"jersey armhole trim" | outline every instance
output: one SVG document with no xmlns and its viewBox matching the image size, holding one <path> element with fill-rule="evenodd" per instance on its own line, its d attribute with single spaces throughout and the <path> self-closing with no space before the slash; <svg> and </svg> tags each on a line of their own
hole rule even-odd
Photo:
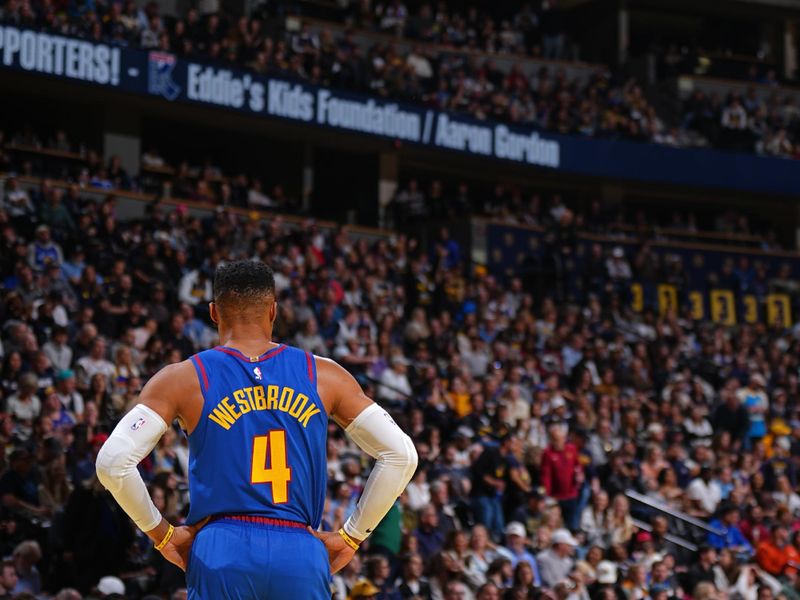
<svg viewBox="0 0 800 600">
<path fill-rule="evenodd" d="M 313 388 L 316 390 L 317 386 L 316 379 L 316 362 L 313 356 L 310 352 L 306 351 L 305 352 L 307 362 L 308 374 L 309 380 Z"/>
<path fill-rule="evenodd" d="M 196 371 L 201 385 L 201 389 L 203 393 L 204 399 L 209 389 L 209 382 L 205 367 L 199 355 L 193 355 L 191 359 Z"/>
</svg>

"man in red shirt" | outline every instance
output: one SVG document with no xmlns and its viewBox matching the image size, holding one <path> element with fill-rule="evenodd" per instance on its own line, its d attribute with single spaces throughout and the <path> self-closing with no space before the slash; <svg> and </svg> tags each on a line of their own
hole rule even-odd
<svg viewBox="0 0 800 600">
<path fill-rule="evenodd" d="M 552 424 L 549 429 L 550 444 L 545 450 L 542 456 L 541 467 L 541 481 L 546 490 L 548 496 L 552 497 L 558 501 L 561 509 L 565 524 L 570 529 L 575 531 L 578 527 L 579 514 L 578 509 L 578 498 L 584 479 L 583 467 L 580 462 L 579 453 L 574 444 L 567 442 L 565 424 Z"/>
</svg>

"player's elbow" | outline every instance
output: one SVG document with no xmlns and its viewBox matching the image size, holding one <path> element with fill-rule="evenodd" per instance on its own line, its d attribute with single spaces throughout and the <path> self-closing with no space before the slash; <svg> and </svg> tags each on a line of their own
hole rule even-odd
<svg viewBox="0 0 800 600">
<path fill-rule="evenodd" d="M 408 435 L 405 435 L 407 449 L 405 455 L 405 459 L 407 468 L 412 474 L 416 471 L 419 461 L 418 453 L 411 439 Z"/>
<path fill-rule="evenodd" d="M 110 491 L 114 491 L 120 484 L 122 479 L 130 468 L 129 461 L 130 454 L 123 449 L 112 436 L 105 443 L 100 450 L 96 459 L 95 465 L 97 478 L 103 486 Z"/>
<path fill-rule="evenodd" d="M 401 474 L 402 483 L 404 487 L 410 481 L 414 474 L 418 465 L 418 453 L 411 439 L 407 434 L 403 433 L 396 446 L 393 453 L 392 461 Z"/>
</svg>

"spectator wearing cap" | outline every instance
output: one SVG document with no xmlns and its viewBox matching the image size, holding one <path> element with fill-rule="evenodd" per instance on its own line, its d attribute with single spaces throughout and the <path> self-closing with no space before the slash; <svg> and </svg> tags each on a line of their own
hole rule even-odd
<svg viewBox="0 0 800 600">
<path fill-rule="evenodd" d="M 537 587 L 542 584 L 537 558 L 529 551 L 527 541 L 527 533 L 523 524 L 512 520 L 505 528 L 505 548 L 508 553 L 504 553 L 511 561 L 512 567 L 516 567 L 519 562 L 526 562 L 533 570 L 535 585 Z"/>
<path fill-rule="evenodd" d="M 63 408 L 71 414 L 76 421 L 81 421 L 84 413 L 84 403 L 83 398 L 76 388 L 77 386 L 74 371 L 68 369 L 64 369 L 59 372 L 56 377 L 56 394 Z"/>
<path fill-rule="evenodd" d="M 42 350 L 49 360 L 53 368 L 58 372 L 71 368 L 73 352 L 68 342 L 68 333 L 66 327 L 57 326 L 53 329 L 51 339 L 42 346 Z"/>
<path fill-rule="evenodd" d="M 552 587 L 569 576 L 575 564 L 573 556 L 575 549 L 579 544 L 572 534 L 566 529 L 557 529 L 551 537 L 551 546 L 537 555 L 536 559 L 540 569 L 541 578 L 544 585 Z"/>
<path fill-rule="evenodd" d="M 48 265 L 52 264 L 61 265 L 63 262 L 63 254 L 60 246 L 51 239 L 50 228 L 46 225 L 39 225 L 36 229 L 36 235 L 35 240 L 28 246 L 28 264 L 34 269 L 38 271 L 43 271 Z"/>
<path fill-rule="evenodd" d="M 749 559 L 753 553 L 753 549 L 751 545 L 739 528 L 740 514 L 739 508 L 735 504 L 726 503 L 718 511 L 719 514 L 718 518 L 712 520 L 708 525 L 725 533 L 721 535 L 709 533 L 708 538 L 709 545 L 718 550 L 725 549 L 729 549 L 743 559 Z"/>
<path fill-rule="evenodd" d="M 540 478 L 548 496 L 555 498 L 559 503 L 565 523 L 569 529 L 577 529 L 580 516 L 578 504 L 578 497 L 584 481 L 584 469 L 575 445 L 567 441 L 566 433 L 562 424 L 553 424 L 549 429 L 550 444 L 542 454 Z"/>
<path fill-rule="evenodd" d="M 749 379 L 748 385 L 741 389 L 737 392 L 741 405 L 747 410 L 749 418 L 749 426 L 745 440 L 749 447 L 754 443 L 765 437 L 767 433 L 766 416 L 769 410 L 769 400 L 765 390 L 766 384 L 765 378 L 759 373 L 753 373 Z"/>
<path fill-rule="evenodd" d="M 97 585 L 97 591 L 100 595 L 101 599 L 113 595 L 125 596 L 125 586 L 122 580 L 115 576 L 108 575 L 101 578 Z"/>
</svg>

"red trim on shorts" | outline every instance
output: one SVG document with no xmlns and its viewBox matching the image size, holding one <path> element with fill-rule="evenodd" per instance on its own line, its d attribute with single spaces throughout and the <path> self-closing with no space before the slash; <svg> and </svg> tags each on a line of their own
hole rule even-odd
<svg viewBox="0 0 800 600">
<path fill-rule="evenodd" d="M 223 514 L 212 516 L 212 521 L 221 519 L 232 520 L 256 524 L 280 526 L 302 529 L 306 529 L 307 525 L 296 521 L 272 518 L 255 515 L 233 515 Z"/>
</svg>

